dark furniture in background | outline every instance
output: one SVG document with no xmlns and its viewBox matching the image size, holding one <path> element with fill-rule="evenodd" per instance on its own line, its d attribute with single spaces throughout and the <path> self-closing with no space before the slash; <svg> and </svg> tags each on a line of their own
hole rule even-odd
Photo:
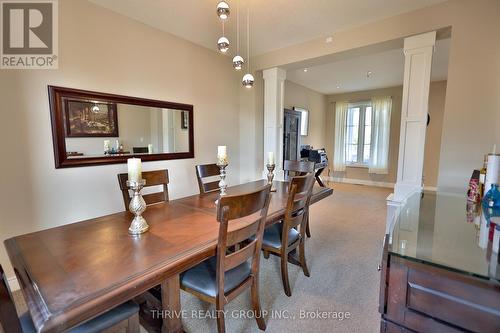
<svg viewBox="0 0 500 333">
<path fill-rule="evenodd" d="M 149 206 L 143 214 L 151 229 L 139 238 L 129 236 L 128 229 L 132 216 L 126 211 L 119 213 L 10 238 L 5 241 L 5 246 L 30 310 L 36 328 L 42 332 L 68 329 L 140 295 L 158 284 L 162 284 L 162 305 L 164 310 L 180 311 L 179 274 L 216 254 L 218 235 L 220 225 L 216 218 L 216 208 L 214 203 L 219 194 L 215 192 L 202 195 L 197 195 Z M 288 184 L 283 182 L 274 182 L 277 191 L 272 193 L 266 224 L 270 225 L 284 219 Z M 146 318 L 152 325 L 147 328 L 158 333 L 162 326 L 166 332 L 181 332 L 182 324 L 180 318 L 167 318 L 162 319 Z M 236 195 L 254 191 L 267 184 L 267 179 L 227 188 L 228 195 Z M 332 189 L 314 187 L 311 204 L 332 194 Z M 75 285 L 85 285 L 87 288 L 74 288 Z"/>
<path fill-rule="evenodd" d="M 309 207 L 313 185 L 314 185 L 314 178 L 312 174 L 307 174 L 309 175 L 293 177 L 289 185 L 289 190 L 283 222 L 274 224 L 266 228 L 264 233 L 262 249 L 263 249 L 265 258 L 269 258 L 269 254 L 278 255 L 281 259 L 281 273 L 285 294 L 290 297 L 291 291 L 288 274 L 288 262 L 298 265 L 302 268 L 305 276 L 309 277 L 310 275 L 306 262 L 305 253 L 305 232 Z M 298 249 L 299 256 L 298 261 L 291 253 L 293 250 L 296 254 Z"/>
<path fill-rule="evenodd" d="M 55 165 L 56 168 L 99 165 L 108 164 L 125 163 L 128 158 L 134 157 L 133 154 L 122 155 L 98 156 L 93 156 L 77 158 L 68 158 L 66 146 L 66 130 L 65 101 L 69 99 L 87 101 L 98 101 L 99 103 L 114 104 L 125 104 L 163 109 L 168 109 L 184 111 L 183 114 L 188 116 L 188 126 L 189 150 L 186 152 L 168 153 L 158 153 L 143 155 L 137 155 L 144 161 L 149 161 L 194 158 L 193 105 L 162 101 L 119 95 L 68 88 L 52 86 L 48 86 L 53 142 Z"/>
<path fill-rule="evenodd" d="M 259 328 L 265 331 L 266 325 L 260 303 L 259 292 L 259 278 L 260 254 L 264 229 L 266 222 L 269 205 L 271 185 L 267 185 L 262 188 L 253 192 L 244 194 L 224 196 L 218 200 L 217 209 L 217 220 L 220 224 L 216 255 L 210 258 L 181 274 L 180 278 L 181 288 L 205 301 L 215 304 L 217 315 L 217 325 L 219 333 L 225 333 L 225 323 L 224 306 L 250 287 L 251 289 L 252 305 Z M 241 225 L 241 221 L 257 213 L 259 213 L 250 220 Z M 228 248 L 238 245 L 242 246 L 228 254 Z M 229 224 L 237 226 L 228 231 Z M 253 240 L 245 243 L 251 236 Z"/>
<path fill-rule="evenodd" d="M 301 125 L 301 119 L 302 113 L 298 111 L 286 109 L 284 111 L 283 152 L 283 160 L 299 160 L 300 135 Z"/>
<path fill-rule="evenodd" d="M 488 218 L 481 214 L 479 207 L 467 205 L 467 212 L 464 196 L 425 192 L 415 194 L 407 200 L 407 204 L 398 209 L 401 213 L 397 213 L 385 238 L 381 266 L 380 264 L 381 278 L 379 308 L 381 315 L 381 332 L 470 332 L 493 333 L 500 332 L 500 268 L 499 255 L 491 252 L 492 241 L 488 241 L 489 223 Z M 476 217 L 480 218 L 479 232 L 474 223 L 469 222 Z"/>
<path fill-rule="evenodd" d="M 219 190 L 219 179 L 215 180 L 207 181 L 204 179 L 212 177 L 219 176 L 220 170 L 218 166 L 214 163 L 215 164 L 210 164 L 198 165 L 195 167 L 196 173 L 200 194 L 203 194 Z"/>
<path fill-rule="evenodd" d="M 328 158 L 325 149 L 314 149 L 309 145 L 303 145 L 301 148 L 300 155 L 301 159 L 310 161 L 315 163 L 315 177 L 319 185 L 323 187 L 325 186 L 320 176 L 324 169 L 328 167 Z"/>
<path fill-rule="evenodd" d="M 91 320 L 86 322 L 71 330 L 67 333 L 98 333 L 108 329 L 114 332 L 139 333 L 139 306 L 131 301 L 129 301 L 110 310 Z M 2 267 L 0 264 L 0 324 L 4 333 L 35 333 L 36 330 L 29 312 L 27 312 L 18 317 L 13 299 Z"/>
<path fill-rule="evenodd" d="M 159 185 L 163 186 L 163 191 L 154 193 L 143 194 L 143 198 L 148 206 L 149 205 L 161 202 L 165 202 L 169 201 L 168 189 L 169 179 L 168 170 L 166 169 L 164 170 L 148 171 L 142 172 L 142 178 L 147 181 L 145 187 L 157 186 Z M 125 210 L 128 210 L 129 205 L 131 200 L 130 191 L 126 184 L 128 177 L 128 173 L 123 173 L 118 175 L 118 179 L 120 188 L 124 200 Z"/>
<path fill-rule="evenodd" d="M 149 152 L 148 147 L 133 147 L 133 153 L 136 154 L 142 154 L 147 153 Z"/>
</svg>

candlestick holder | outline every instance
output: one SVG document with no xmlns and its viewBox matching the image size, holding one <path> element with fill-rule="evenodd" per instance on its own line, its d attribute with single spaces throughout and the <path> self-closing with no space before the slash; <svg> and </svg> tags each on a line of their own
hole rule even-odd
<svg viewBox="0 0 500 333">
<path fill-rule="evenodd" d="M 146 203 L 141 195 L 141 191 L 146 183 L 145 179 L 141 179 L 137 181 L 127 181 L 126 184 L 134 193 L 129 204 L 129 211 L 135 216 L 130 225 L 129 229 L 129 233 L 133 235 L 139 235 L 145 232 L 150 228 L 146 221 L 142 216 L 142 214 L 146 209 Z"/>
<path fill-rule="evenodd" d="M 219 184 L 220 192 L 220 196 L 222 196 L 226 195 L 226 192 L 227 184 L 225 180 L 226 178 L 226 170 L 225 170 L 228 165 L 227 161 L 223 163 L 217 163 L 218 168 L 219 166 L 220 172 L 220 180 L 218 186 Z"/>
<path fill-rule="evenodd" d="M 273 184 L 274 172 L 275 168 L 275 164 L 268 164 L 266 165 L 268 172 L 267 176 L 268 184 L 272 184 L 270 192 L 276 192 L 276 189 Z"/>
</svg>

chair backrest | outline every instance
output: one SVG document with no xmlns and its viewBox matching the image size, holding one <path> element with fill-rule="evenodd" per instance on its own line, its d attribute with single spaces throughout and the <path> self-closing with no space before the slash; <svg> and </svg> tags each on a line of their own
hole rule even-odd
<svg viewBox="0 0 500 333">
<path fill-rule="evenodd" d="M 215 164 L 206 164 L 202 165 L 198 165 L 195 167 L 200 193 L 201 194 L 212 192 L 219 190 L 219 180 L 205 182 L 205 178 L 217 176 L 220 174 L 220 168 Z"/>
<path fill-rule="evenodd" d="M 289 192 L 285 214 L 282 237 L 282 244 L 288 244 L 288 240 L 289 230 L 298 226 L 300 226 L 299 232 L 304 236 L 308 213 L 309 206 L 315 179 L 313 173 L 309 173 L 306 175 L 293 177 L 289 185 Z"/>
<path fill-rule="evenodd" d="M 307 173 L 311 173 L 314 172 L 315 164 L 314 162 L 308 161 L 285 160 L 283 169 L 285 174 L 285 180 L 290 180 L 291 177 L 296 176 L 303 176 L 307 174 Z"/>
<path fill-rule="evenodd" d="M 169 177 L 167 168 L 166 170 L 161 170 L 142 172 L 142 178 L 146 180 L 146 184 L 145 187 L 148 187 L 162 185 L 164 190 L 156 193 L 144 194 L 143 197 L 147 205 L 153 204 L 161 202 L 169 201 L 168 190 Z M 127 210 L 131 199 L 131 192 L 126 184 L 128 177 L 128 173 L 118 174 L 118 178 L 119 184 L 121 189 L 126 210 Z"/>
<path fill-rule="evenodd" d="M 217 209 L 217 219 L 220 223 L 218 244 L 217 249 L 217 269 L 216 276 L 218 292 L 219 297 L 224 296 L 224 273 L 252 258 L 252 276 L 258 279 L 259 261 L 263 235 L 269 206 L 271 185 L 269 184 L 256 191 L 240 195 L 232 195 L 223 196 L 218 200 Z M 227 254 L 227 248 L 245 241 L 248 240 L 245 244 L 233 253 Z M 256 236 L 250 241 L 251 236 Z M 234 227 L 228 228 L 229 224 Z"/>
<path fill-rule="evenodd" d="M 4 273 L 2 266 L 0 264 L 0 324 L 4 332 L 22 333 L 22 329 L 20 323 L 12 297 L 7 283 L 7 279 Z"/>
<path fill-rule="evenodd" d="M 133 152 L 134 154 L 141 153 L 147 153 L 149 152 L 148 147 L 133 147 Z"/>
</svg>

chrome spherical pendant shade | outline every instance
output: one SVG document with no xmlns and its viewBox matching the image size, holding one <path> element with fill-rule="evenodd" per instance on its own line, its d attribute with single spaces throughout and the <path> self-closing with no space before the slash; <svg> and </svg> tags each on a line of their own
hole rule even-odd
<svg viewBox="0 0 500 333">
<path fill-rule="evenodd" d="M 230 13 L 229 5 L 224 1 L 220 1 L 217 6 L 217 13 L 218 17 L 222 20 L 226 20 L 229 17 Z"/>
<path fill-rule="evenodd" d="M 244 60 L 241 56 L 237 55 L 232 59 L 234 69 L 239 70 L 241 70 L 243 66 L 244 62 Z"/>
<path fill-rule="evenodd" d="M 218 40 L 217 45 L 218 43 L 218 48 L 220 52 L 225 53 L 228 51 L 229 47 L 229 40 L 225 37 L 220 37 Z"/>
<path fill-rule="evenodd" d="M 252 88 L 252 87 L 254 83 L 254 78 L 252 74 L 248 73 L 244 75 L 242 81 L 243 86 L 247 88 Z"/>
</svg>

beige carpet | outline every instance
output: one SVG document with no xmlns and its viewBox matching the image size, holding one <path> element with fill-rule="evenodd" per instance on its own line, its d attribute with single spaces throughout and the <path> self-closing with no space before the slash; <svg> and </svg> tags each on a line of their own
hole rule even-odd
<svg viewBox="0 0 500 333">
<path fill-rule="evenodd" d="M 289 265 L 289 274 L 293 297 L 287 297 L 283 291 L 278 258 L 273 256 L 269 260 L 261 259 L 261 303 L 264 310 L 276 313 L 267 318 L 267 332 L 377 332 L 379 328 L 378 299 L 379 277 L 377 266 L 380 262 L 383 235 L 385 228 L 385 198 L 390 193 L 389 189 L 375 188 L 364 186 L 341 184 L 330 184 L 334 189 L 334 195 L 313 205 L 311 209 L 311 227 L 312 237 L 306 241 L 306 253 L 311 276 L 307 279 L 298 267 Z M 183 319 L 185 332 L 216 332 L 216 320 L 207 318 L 201 319 L 192 317 L 193 310 L 198 317 L 206 311 L 212 311 L 213 307 L 182 291 L 182 309 L 187 312 L 187 318 Z M 251 310 L 250 296 L 248 292 L 241 295 L 226 307 L 229 317 L 226 322 L 227 332 L 260 332 L 254 319 L 236 318 L 240 309 Z M 331 318 L 337 314 L 337 319 L 301 319 L 301 309 L 317 316 L 316 310 Z M 26 306 L 17 292 L 16 297 L 20 310 Z M 347 319 L 339 320 L 338 316 L 348 312 L 351 316 Z"/>
</svg>

